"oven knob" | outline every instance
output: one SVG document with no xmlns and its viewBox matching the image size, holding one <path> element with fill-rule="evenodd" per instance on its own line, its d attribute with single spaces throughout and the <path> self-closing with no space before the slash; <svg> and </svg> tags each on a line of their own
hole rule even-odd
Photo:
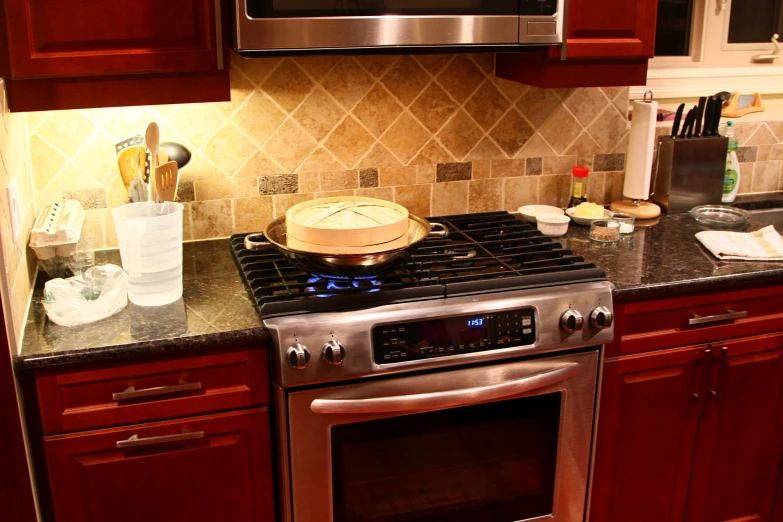
<svg viewBox="0 0 783 522">
<path fill-rule="evenodd" d="M 339 341 L 331 340 L 323 345 L 322 352 L 322 357 L 328 364 L 337 366 L 343 363 L 345 356 L 345 350 L 343 345 Z"/>
<path fill-rule="evenodd" d="M 562 330 L 569 334 L 583 330 L 584 319 L 580 312 L 576 310 L 568 310 L 561 316 L 560 325 Z"/>
<path fill-rule="evenodd" d="M 611 327 L 613 323 L 613 314 L 611 310 L 603 306 L 601 306 L 596 308 L 591 312 L 590 319 L 591 324 L 597 329 L 602 330 Z"/>
<path fill-rule="evenodd" d="M 294 344 L 288 348 L 286 355 L 286 359 L 289 365 L 294 368 L 300 370 L 305 368 L 310 359 L 310 355 L 306 347 L 301 344 Z"/>
</svg>

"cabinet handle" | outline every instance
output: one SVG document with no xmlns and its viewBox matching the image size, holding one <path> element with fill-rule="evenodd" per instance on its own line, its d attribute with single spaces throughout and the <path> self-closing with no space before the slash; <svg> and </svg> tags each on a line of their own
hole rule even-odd
<svg viewBox="0 0 783 522">
<path fill-rule="evenodd" d="M 749 312 L 745 311 L 740 311 L 738 312 L 727 310 L 727 313 L 723 314 L 707 316 L 701 316 L 694 314 L 693 318 L 689 319 L 688 324 L 690 326 L 695 325 L 699 325 L 732 320 L 747 317 Z"/>
<path fill-rule="evenodd" d="M 112 400 L 118 401 L 146 397 L 197 390 L 201 389 L 202 386 L 200 382 L 189 383 L 185 381 L 179 381 L 178 385 L 165 386 L 149 388 L 137 390 L 132 386 L 121 392 L 112 393 Z"/>
<path fill-rule="evenodd" d="M 721 360 L 725 360 L 728 351 L 728 347 L 722 347 L 720 353 L 715 357 L 719 360 L 718 364 L 719 364 L 717 373 L 715 377 L 715 385 L 709 391 L 709 395 L 713 398 L 717 399 L 718 395 L 718 389 L 720 385 L 720 364 Z"/>
<path fill-rule="evenodd" d="M 183 427 L 181 433 L 168 435 L 140 438 L 135 434 L 126 440 L 116 441 L 117 448 L 121 449 L 161 444 L 191 440 L 200 439 L 204 437 L 204 431 L 191 432 Z"/>
</svg>

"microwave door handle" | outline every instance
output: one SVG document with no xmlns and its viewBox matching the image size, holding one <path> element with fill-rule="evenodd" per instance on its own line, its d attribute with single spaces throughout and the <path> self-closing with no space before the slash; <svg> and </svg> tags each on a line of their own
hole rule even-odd
<svg viewBox="0 0 783 522">
<path fill-rule="evenodd" d="M 359 414 L 398 413 L 452 408 L 496 400 L 521 394 L 548 387 L 574 377 L 579 373 L 579 364 L 575 362 L 561 364 L 554 369 L 516 380 L 486 386 L 440 392 L 360 399 L 317 399 L 311 402 L 311 411 L 320 414 Z"/>
</svg>

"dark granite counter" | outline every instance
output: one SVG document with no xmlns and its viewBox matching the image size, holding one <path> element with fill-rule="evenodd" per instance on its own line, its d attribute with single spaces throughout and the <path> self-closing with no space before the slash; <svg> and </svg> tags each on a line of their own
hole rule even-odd
<svg viewBox="0 0 783 522">
<path fill-rule="evenodd" d="M 172 304 L 158 307 L 139 307 L 131 303 L 121 312 L 98 322 L 76 327 L 61 327 L 48 320 L 41 302 L 43 286 L 39 283 L 34 293 L 25 329 L 20 356 L 15 356 L 15 363 L 19 369 L 31 369 L 79 363 L 90 363 L 116 359 L 208 349 L 223 345 L 250 344 L 265 345 L 268 336 L 248 296 L 231 254 L 228 239 L 185 243 L 183 257 L 183 297 Z M 96 252 L 96 264 L 112 263 L 121 265 L 117 250 Z"/>
<path fill-rule="evenodd" d="M 697 223 L 689 214 L 662 215 L 653 227 L 637 227 L 633 235 L 626 236 L 618 243 L 598 243 L 588 239 L 589 228 L 571 223 L 567 236 L 561 241 L 565 246 L 606 271 L 609 279 L 615 286 L 614 296 L 616 300 L 625 300 L 724 289 L 745 285 L 762 284 L 766 281 L 783 283 L 783 262 L 723 261 L 716 258 L 695 239 L 695 234 L 703 230 L 715 230 Z M 754 231 L 769 225 L 774 225 L 778 231 L 783 231 L 783 212 L 760 212 L 753 215 L 746 226 L 729 230 L 744 232 Z"/>
<path fill-rule="evenodd" d="M 120 313 L 92 324 L 74 328 L 60 327 L 47 320 L 41 301 L 42 287 L 36 289 L 27 322 L 21 354 L 14 358 L 19 369 L 31 369 L 153 355 L 197 351 L 222 345 L 249 344 L 263 345 L 269 338 L 249 299 L 230 252 L 228 239 L 186 243 L 184 250 L 184 297 L 171 305 L 148 308 L 130 305 Z M 588 239 L 588 228 L 571 223 L 568 235 L 560 240 L 566 247 L 606 270 L 609 280 L 615 284 L 615 299 L 624 300 L 723 289 L 746 285 L 783 282 L 783 262 L 719 261 L 694 239 L 694 233 L 708 229 L 686 214 L 672 215 L 663 215 L 655 225 L 648 228 L 637 227 L 635 233 L 614 244 L 596 243 Z M 741 231 L 752 231 L 771 224 L 783 232 L 783 212 L 755 214 Z M 120 264 L 117 250 L 96 253 L 96 264 L 111 262 Z"/>
</svg>

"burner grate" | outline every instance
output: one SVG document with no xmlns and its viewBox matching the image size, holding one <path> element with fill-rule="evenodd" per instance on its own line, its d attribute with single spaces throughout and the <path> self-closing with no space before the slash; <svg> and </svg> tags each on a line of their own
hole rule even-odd
<svg viewBox="0 0 783 522">
<path fill-rule="evenodd" d="M 232 252 L 250 294 L 262 317 L 319 311 L 366 307 L 392 303 L 436 298 L 447 296 L 606 279 L 605 273 L 542 234 L 531 225 L 506 212 L 486 213 L 430 218 L 449 227 L 449 238 L 426 239 L 413 248 L 411 258 L 390 272 L 375 277 L 352 281 L 308 274 L 293 265 L 275 250 L 251 251 L 244 248 L 244 233 L 230 237 Z"/>
</svg>

